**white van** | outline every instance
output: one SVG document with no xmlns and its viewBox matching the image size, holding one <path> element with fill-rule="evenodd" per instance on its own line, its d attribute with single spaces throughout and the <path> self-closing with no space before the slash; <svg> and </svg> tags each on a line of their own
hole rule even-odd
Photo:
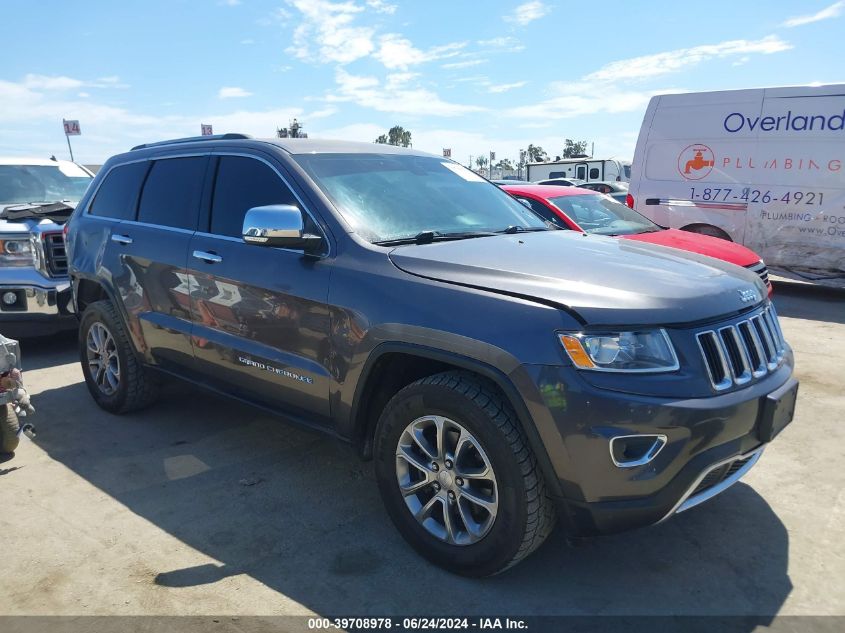
<svg viewBox="0 0 845 633">
<path fill-rule="evenodd" d="M 791 87 L 663 95 L 651 98 L 638 139 L 631 174 L 628 204 L 660 225 L 731 239 L 758 252 L 772 270 L 784 276 L 845 287 L 845 84 L 814 87 Z"/>
<path fill-rule="evenodd" d="M 554 161 L 539 163 L 528 163 L 526 167 L 527 173 L 526 179 L 532 182 L 555 178 L 576 179 L 584 181 L 628 181 L 631 174 L 631 162 L 617 159 L 599 159 L 587 157 L 562 159 Z"/>
</svg>

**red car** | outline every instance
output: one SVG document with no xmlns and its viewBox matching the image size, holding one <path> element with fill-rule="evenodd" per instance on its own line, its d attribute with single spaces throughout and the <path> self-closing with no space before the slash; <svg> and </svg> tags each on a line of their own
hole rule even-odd
<svg viewBox="0 0 845 633">
<path fill-rule="evenodd" d="M 720 259 L 743 267 L 759 275 L 766 285 L 771 296 L 772 290 L 767 268 L 759 256 L 748 248 L 726 240 L 675 229 L 668 229 L 655 224 L 644 216 L 607 196 L 590 190 L 574 187 L 533 185 L 504 185 L 500 187 L 528 206 L 546 220 L 562 228 L 594 234 L 620 237 L 680 249 Z"/>
</svg>

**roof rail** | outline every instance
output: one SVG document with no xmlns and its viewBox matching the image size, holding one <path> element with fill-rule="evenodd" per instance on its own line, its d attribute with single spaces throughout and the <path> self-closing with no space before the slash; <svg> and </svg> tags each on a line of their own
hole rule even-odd
<svg viewBox="0 0 845 633">
<path fill-rule="evenodd" d="M 242 139 L 249 139 L 254 138 L 248 134 L 238 133 L 226 133 L 224 134 L 199 136 L 182 138 L 142 144 L 131 148 L 132 151 L 142 149 L 177 144 L 204 141 L 231 140 Z"/>
</svg>

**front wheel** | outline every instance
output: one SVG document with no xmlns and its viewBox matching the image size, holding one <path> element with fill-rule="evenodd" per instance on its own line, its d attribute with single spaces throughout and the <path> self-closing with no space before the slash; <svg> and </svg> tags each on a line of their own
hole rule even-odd
<svg viewBox="0 0 845 633">
<path fill-rule="evenodd" d="M 464 372 L 447 372 L 419 380 L 398 392 L 385 407 L 378 424 L 375 441 L 376 473 L 380 491 L 390 517 L 404 538 L 423 556 L 447 570 L 467 576 L 486 576 L 501 572 L 533 552 L 551 532 L 557 515 L 545 492 L 545 483 L 511 406 L 495 389 L 478 377 Z"/>
<path fill-rule="evenodd" d="M 89 304 L 82 316 L 79 332 L 80 360 L 86 384 L 94 399 L 101 408 L 114 413 L 123 413 L 144 408 L 155 402 L 157 391 L 155 378 L 140 362 L 134 352 L 125 327 L 113 304 L 108 299 Z"/>
</svg>

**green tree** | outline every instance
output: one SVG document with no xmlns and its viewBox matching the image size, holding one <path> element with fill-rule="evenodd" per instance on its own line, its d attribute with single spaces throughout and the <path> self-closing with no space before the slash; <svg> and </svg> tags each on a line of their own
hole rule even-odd
<svg viewBox="0 0 845 633">
<path fill-rule="evenodd" d="M 505 171 L 510 171 L 515 170 L 515 166 L 514 166 L 509 159 L 503 159 L 493 166 L 497 169 Z"/>
<path fill-rule="evenodd" d="M 488 163 L 488 159 L 485 155 L 480 155 L 476 158 L 475 162 L 479 169 L 483 169 L 487 164 Z"/>
<path fill-rule="evenodd" d="M 586 154 L 587 145 L 587 141 L 574 141 L 571 139 L 565 139 L 564 150 L 563 148 L 562 158 L 572 158 L 577 156 Z"/>
<path fill-rule="evenodd" d="M 374 143 L 387 144 L 397 146 L 407 147 L 411 146 L 412 140 L 412 134 L 409 130 L 405 130 L 402 126 L 397 125 L 390 128 L 387 135 L 383 134 L 376 138 Z"/>
<path fill-rule="evenodd" d="M 528 162 L 542 162 L 548 160 L 548 156 L 542 147 L 529 144 L 529 145 L 526 151 L 526 154 Z"/>
</svg>

